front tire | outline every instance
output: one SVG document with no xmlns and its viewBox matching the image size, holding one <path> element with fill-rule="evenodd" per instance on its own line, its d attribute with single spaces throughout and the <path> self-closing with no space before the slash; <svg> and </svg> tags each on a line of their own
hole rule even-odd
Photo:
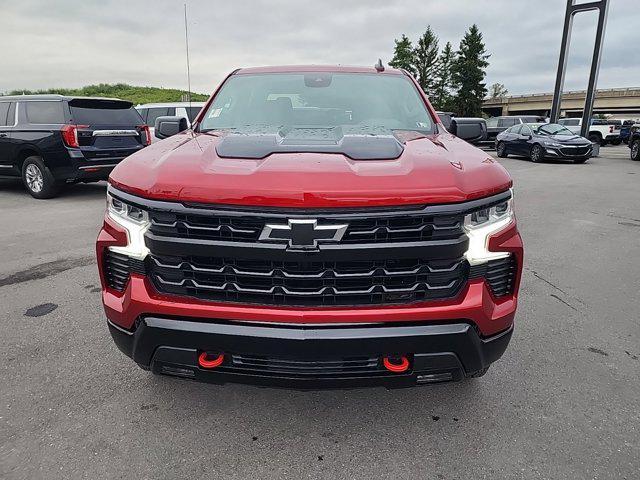
<svg viewBox="0 0 640 480">
<path fill-rule="evenodd" d="M 534 163 L 538 163 L 544 159 L 544 151 L 540 145 L 536 144 L 532 148 L 530 152 L 530 158 Z"/>
<path fill-rule="evenodd" d="M 591 134 L 589 134 L 588 139 L 593 143 L 597 143 L 604 147 L 605 143 L 600 135 L 593 133 Z"/>
<path fill-rule="evenodd" d="M 635 139 L 637 140 L 634 140 L 631 146 L 630 158 L 634 161 L 640 161 L 640 139 Z"/>
<path fill-rule="evenodd" d="M 507 158 L 508 154 L 506 150 L 506 144 L 503 142 L 498 142 L 496 149 L 497 156 L 500 158 Z"/>
<path fill-rule="evenodd" d="M 59 186 L 48 168 L 39 156 L 30 156 L 25 159 L 22 166 L 22 179 L 26 189 L 35 199 L 46 199 L 54 197 L 59 192 Z"/>
</svg>

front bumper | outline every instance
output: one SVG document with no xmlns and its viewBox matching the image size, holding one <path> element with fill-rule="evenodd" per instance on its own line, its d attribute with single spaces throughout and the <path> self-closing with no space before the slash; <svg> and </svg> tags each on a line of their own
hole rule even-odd
<svg viewBox="0 0 640 480">
<path fill-rule="evenodd" d="M 487 338 L 482 338 L 471 324 L 462 320 L 448 324 L 337 326 L 320 326 L 241 324 L 204 319 L 200 321 L 158 317 L 145 317 L 140 320 L 135 331 L 126 331 L 109 322 L 109 329 L 119 349 L 132 358 L 143 368 L 151 370 L 155 373 L 177 376 L 212 383 L 240 382 L 261 385 L 302 388 L 348 388 L 378 385 L 389 387 L 404 387 L 443 381 L 459 380 L 482 370 L 502 356 L 511 338 L 513 327 Z M 410 363 L 409 369 L 402 373 L 388 372 L 382 365 L 382 357 L 395 354 L 407 356 Z M 215 369 L 204 369 L 198 365 L 198 354 L 204 351 L 225 353 L 225 362 Z M 358 371 L 339 368 L 335 365 L 348 366 L 353 358 L 373 358 L 370 367 Z M 244 355 L 260 359 L 249 365 L 234 360 Z"/>
<path fill-rule="evenodd" d="M 593 152 L 592 146 L 586 153 L 580 154 L 575 154 L 571 153 L 571 149 L 567 147 L 555 147 L 545 146 L 545 156 L 548 158 L 560 159 L 573 160 L 577 159 L 590 158 Z"/>
</svg>

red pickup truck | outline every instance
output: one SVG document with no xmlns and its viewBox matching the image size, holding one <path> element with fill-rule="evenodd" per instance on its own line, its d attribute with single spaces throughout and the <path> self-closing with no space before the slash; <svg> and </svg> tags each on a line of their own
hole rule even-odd
<svg viewBox="0 0 640 480">
<path fill-rule="evenodd" d="M 152 372 L 217 383 L 242 382 L 264 385 L 304 387 L 411 386 L 480 376 L 504 353 L 512 334 L 524 251 L 513 209 L 512 180 L 504 168 L 485 153 L 448 133 L 415 80 L 404 71 L 380 68 L 298 66 L 237 69 L 222 82 L 188 130 L 180 117 L 159 117 L 154 134 L 165 139 L 129 157 L 115 168 L 109 178 L 108 207 L 96 245 L 103 301 L 111 335 L 120 349 L 140 366 Z"/>
</svg>

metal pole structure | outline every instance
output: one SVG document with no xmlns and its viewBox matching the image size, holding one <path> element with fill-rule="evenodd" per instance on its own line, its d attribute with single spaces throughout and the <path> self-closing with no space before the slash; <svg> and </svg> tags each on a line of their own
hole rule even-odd
<svg viewBox="0 0 640 480">
<path fill-rule="evenodd" d="M 599 12 L 595 43 L 594 48 L 587 91 L 583 113 L 581 132 L 581 136 L 587 137 L 588 135 L 595 97 L 600 65 L 602 51 L 602 47 L 608 13 L 609 0 L 600 0 L 598 8 Z"/>
<path fill-rule="evenodd" d="M 570 43 L 573 18 L 577 13 L 595 10 L 599 11 L 595 42 L 582 120 L 581 135 L 587 136 L 589 130 L 596 90 L 604 36 L 608 13 L 609 0 L 598 0 L 576 5 L 574 0 L 567 0 L 567 5 L 558 67 L 550 117 L 550 122 L 556 123 L 560 114 L 561 100 L 567 62 L 567 55 Z"/>
<path fill-rule="evenodd" d="M 569 48 L 570 44 L 573 19 L 572 9 L 573 5 L 573 0 L 567 0 L 567 7 L 565 15 L 564 26 L 559 59 L 550 117 L 550 123 L 557 123 L 560 115 L 560 110 L 562 94 L 563 89 Z"/>
</svg>

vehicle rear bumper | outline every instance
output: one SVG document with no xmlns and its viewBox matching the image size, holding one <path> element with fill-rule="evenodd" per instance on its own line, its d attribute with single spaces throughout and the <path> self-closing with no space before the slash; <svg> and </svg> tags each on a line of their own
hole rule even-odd
<svg viewBox="0 0 640 480">
<path fill-rule="evenodd" d="M 502 356 L 511 338 L 513 327 L 490 337 L 482 338 L 470 322 L 463 320 L 434 324 L 308 326 L 285 324 L 240 324 L 209 319 L 198 321 L 158 317 L 141 318 L 134 331 L 128 331 L 108 322 L 110 332 L 119 349 L 132 358 L 143 368 L 159 373 L 214 383 L 239 382 L 259 385 L 301 388 L 349 388 L 378 385 L 389 387 L 404 387 L 443 381 L 459 380 L 483 369 Z M 325 371 L 321 365 L 334 364 L 356 357 L 373 359 L 373 365 L 365 371 L 338 370 Z M 405 373 L 391 373 L 382 366 L 382 356 L 403 355 L 409 359 L 410 367 Z M 225 362 L 212 370 L 199 367 L 198 356 L 203 351 L 225 353 Z M 258 358 L 259 367 L 244 364 L 236 358 Z"/>
</svg>

